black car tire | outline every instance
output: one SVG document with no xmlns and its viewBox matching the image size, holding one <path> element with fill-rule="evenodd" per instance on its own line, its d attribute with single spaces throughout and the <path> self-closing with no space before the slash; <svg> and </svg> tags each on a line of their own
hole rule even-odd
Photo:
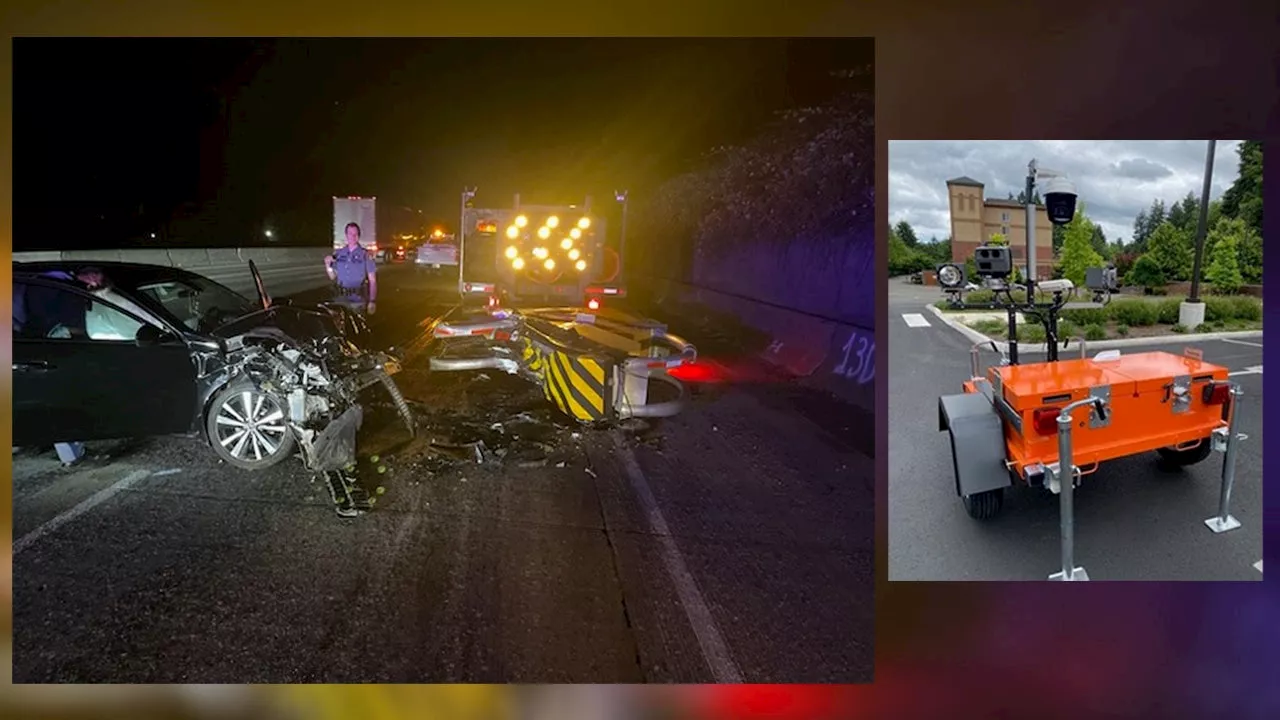
<svg viewBox="0 0 1280 720">
<path fill-rule="evenodd" d="M 1003 505 L 1003 488 L 975 493 L 968 496 L 963 496 L 962 501 L 969 516 L 978 520 L 990 520 L 999 515 Z"/>
<path fill-rule="evenodd" d="M 1172 448 L 1159 448 L 1157 451 L 1163 462 L 1172 467 L 1184 467 L 1196 464 L 1207 459 L 1212 452 L 1212 444 L 1210 438 L 1205 438 L 1195 447 L 1183 450 L 1179 450 Z"/>
<path fill-rule="evenodd" d="M 228 464 L 243 470 L 260 471 L 278 464 L 291 456 L 297 444 L 292 431 L 287 425 L 288 404 L 285 399 L 263 390 L 247 379 L 231 382 L 215 395 L 206 413 L 205 426 L 209 443 L 217 456 Z M 226 440 L 235 437 L 236 425 L 224 421 L 229 420 L 233 423 L 244 417 L 244 393 L 249 393 L 250 410 L 256 408 L 260 428 L 256 437 L 252 436 L 243 445 L 237 440 Z M 264 418 L 273 424 L 260 425 Z M 282 434 L 276 431 L 277 427 L 284 429 Z M 278 422 L 272 418 L 279 412 Z M 256 447 L 252 444 L 255 440 L 259 443 Z"/>
</svg>

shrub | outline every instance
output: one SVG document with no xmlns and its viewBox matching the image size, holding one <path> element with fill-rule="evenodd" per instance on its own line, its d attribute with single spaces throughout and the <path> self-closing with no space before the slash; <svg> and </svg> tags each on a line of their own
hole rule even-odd
<svg viewBox="0 0 1280 720">
<path fill-rule="evenodd" d="M 1058 324 L 1058 332 L 1059 338 L 1066 338 L 1081 334 L 1080 331 L 1076 324 L 1070 321 L 1064 320 L 1060 320 Z"/>
<path fill-rule="evenodd" d="M 1171 327 L 1171 331 L 1175 333 L 1187 333 L 1187 328 L 1180 323 L 1177 324 L 1175 324 Z"/>
<path fill-rule="evenodd" d="M 1101 324 L 1090 324 L 1085 330 L 1085 339 L 1091 341 L 1098 341 L 1106 339 L 1107 335 L 1106 329 Z"/>
<path fill-rule="evenodd" d="M 1157 302 L 1158 322 L 1164 324 L 1176 324 L 1179 320 L 1182 300 L 1178 298 L 1169 298 Z"/>
<path fill-rule="evenodd" d="M 1065 310 L 1061 312 L 1060 317 L 1064 319 L 1080 325 L 1098 324 L 1105 323 L 1108 319 L 1108 308 L 1089 308 L 1087 309 L 1077 309 Z"/>
<path fill-rule="evenodd" d="M 1035 344 L 1044 343 L 1046 339 L 1046 335 L 1042 326 L 1038 324 L 1023 324 L 1018 326 L 1018 341 L 1024 343 Z"/>
<path fill-rule="evenodd" d="M 1233 306 L 1231 298 L 1210 296 L 1202 298 L 1205 304 L 1205 314 L 1206 320 L 1227 321 L 1234 319 L 1235 308 Z"/>
<path fill-rule="evenodd" d="M 1195 329 L 1196 332 L 1201 334 L 1208 333 L 1213 331 L 1213 326 L 1207 323 L 1203 323 Z"/>
<path fill-rule="evenodd" d="M 965 294 L 964 298 L 966 303 L 989 303 L 994 301 L 994 293 L 986 289 L 979 289 Z"/>
<path fill-rule="evenodd" d="M 1154 303 L 1141 300 L 1120 300 L 1112 302 L 1109 306 L 1112 317 L 1119 322 L 1127 325 L 1140 327 L 1155 325 L 1159 319 L 1158 309 Z"/>
<path fill-rule="evenodd" d="M 1126 282 L 1150 290 L 1157 287 L 1163 287 L 1166 283 L 1166 274 L 1160 265 L 1151 257 L 1147 255 L 1141 255 L 1135 262 L 1130 272 L 1126 274 Z"/>
<path fill-rule="evenodd" d="M 1260 299 L 1250 296 L 1234 296 L 1226 299 L 1231 309 L 1231 317 L 1243 320 L 1252 321 L 1256 322 L 1262 320 L 1262 303 Z"/>
<path fill-rule="evenodd" d="M 1130 326 L 1123 324 L 1119 324 L 1116 329 L 1117 334 L 1121 337 L 1127 337 L 1130 333 Z"/>
<path fill-rule="evenodd" d="M 1007 323 L 998 320 L 990 319 L 983 319 L 975 322 L 970 325 L 977 331 L 989 336 L 1003 336 L 1007 330 Z"/>
</svg>

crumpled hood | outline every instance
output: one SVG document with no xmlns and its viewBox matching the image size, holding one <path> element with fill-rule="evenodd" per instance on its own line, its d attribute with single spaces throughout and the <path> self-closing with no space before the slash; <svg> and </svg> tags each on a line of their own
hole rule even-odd
<svg viewBox="0 0 1280 720">
<path fill-rule="evenodd" d="M 280 331 L 297 342 L 302 343 L 335 336 L 347 337 L 348 333 L 341 320 L 336 320 L 329 310 L 319 306 L 295 305 L 281 305 L 250 313 L 223 325 L 214 331 L 214 335 L 229 339 L 260 328 L 269 327 Z"/>
</svg>

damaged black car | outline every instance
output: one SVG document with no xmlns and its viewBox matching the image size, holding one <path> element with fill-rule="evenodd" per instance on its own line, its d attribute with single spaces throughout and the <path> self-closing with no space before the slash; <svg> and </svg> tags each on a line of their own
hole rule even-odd
<svg viewBox="0 0 1280 720">
<path fill-rule="evenodd" d="M 378 385 L 389 394 L 411 435 L 414 431 L 414 418 L 392 377 L 401 367 L 393 354 L 369 349 L 369 328 L 358 314 L 333 304 L 305 305 L 271 299 L 253 262 L 248 265 L 259 297 L 252 300 L 198 273 L 179 268 L 131 263 L 51 261 L 14 264 L 13 371 L 13 445 L 21 446 L 179 434 L 200 436 L 225 463 L 247 471 L 263 470 L 299 454 L 309 471 L 334 472 L 354 461 L 355 437 L 363 419 L 362 393 Z"/>
</svg>

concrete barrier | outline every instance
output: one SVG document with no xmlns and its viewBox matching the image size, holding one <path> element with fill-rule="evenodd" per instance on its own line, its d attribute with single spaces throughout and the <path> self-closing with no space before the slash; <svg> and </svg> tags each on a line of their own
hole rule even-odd
<svg viewBox="0 0 1280 720">
<path fill-rule="evenodd" d="M 14 262 L 65 260 L 100 262 L 126 262 L 178 267 L 198 273 L 241 293 L 252 295 L 256 292 L 248 266 L 250 259 L 256 264 L 266 286 L 273 295 L 284 296 L 324 287 L 330 284 L 321 259 L 330 251 L 323 247 L 254 247 L 246 248 L 164 249 L 159 248 L 76 251 L 14 252 Z"/>
<path fill-rule="evenodd" d="M 762 353 L 763 359 L 798 377 L 803 384 L 830 392 L 868 413 L 873 413 L 875 405 L 876 347 L 874 327 L 853 323 L 837 317 L 828 317 L 733 294 L 663 278 L 636 278 L 652 287 L 647 288 L 653 296 L 698 304 L 736 317 L 745 325 L 766 334 L 772 340 Z"/>
</svg>

